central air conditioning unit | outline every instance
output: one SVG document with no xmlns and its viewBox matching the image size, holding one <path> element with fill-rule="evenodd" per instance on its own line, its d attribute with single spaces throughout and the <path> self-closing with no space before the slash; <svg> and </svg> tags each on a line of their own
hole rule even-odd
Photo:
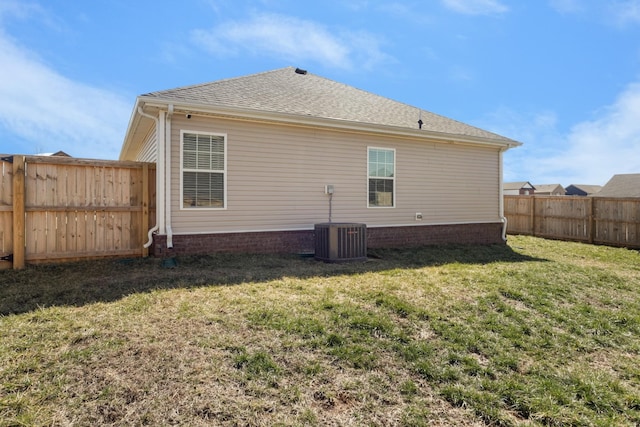
<svg viewBox="0 0 640 427">
<path fill-rule="evenodd" d="M 367 258 L 367 249 L 366 224 L 350 223 L 322 223 L 320 224 L 315 224 L 315 258 L 327 262 L 365 261 Z"/>
</svg>

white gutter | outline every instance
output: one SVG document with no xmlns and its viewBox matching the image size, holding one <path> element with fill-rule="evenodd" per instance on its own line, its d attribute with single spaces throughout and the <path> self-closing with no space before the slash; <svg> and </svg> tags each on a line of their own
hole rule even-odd
<svg viewBox="0 0 640 427">
<path fill-rule="evenodd" d="M 211 106 L 206 104 L 190 103 L 192 104 L 174 104 L 175 112 L 190 114 L 199 113 L 231 119 L 282 123 L 292 125 L 316 127 L 320 126 L 329 128 L 368 134 L 374 133 L 392 136 L 426 138 L 431 139 L 435 142 L 491 146 L 503 148 L 511 148 L 523 145 L 519 142 L 508 139 L 496 139 L 467 135 L 451 134 L 415 128 L 411 129 L 404 127 L 354 122 L 342 119 L 324 118 L 293 114 L 268 112 L 257 110 L 251 110 L 234 107 Z M 162 109 L 174 101 L 166 99 L 148 97 L 143 99 L 147 106 Z"/>
<path fill-rule="evenodd" d="M 151 247 L 153 240 L 153 233 L 159 230 L 159 211 L 157 208 L 156 213 L 156 225 L 149 230 L 148 231 L 148 240 L 143 246 L 145 249 Z M 141 116 L 146 117 L 152 120 L 156 123 L 156 135 L 159 131 L 159 122 L 158 118 L 148 114 L 143 111 L 142 107 L 138 106 L 137 111 Z M 156 182 L 158 182 L 158 168 L 156 168 Z"/>
<path fill-rule="evenodd" d="M 165 148 L 166 152 L 164 180 L 165 178 L 165 190 L 166 196 L 165 200 L 166 222 L 166 229 L 167 241 L 166 239 L 167 248 L 173 248 L 173 236 L 171 216 L 171 140 L 171 122 L 174 109 L 173 104 L 168 104 L 168 111 L 166 119 L 166 128 L 165 145 L 167 140 L 169 145 Z"/>
</svg>

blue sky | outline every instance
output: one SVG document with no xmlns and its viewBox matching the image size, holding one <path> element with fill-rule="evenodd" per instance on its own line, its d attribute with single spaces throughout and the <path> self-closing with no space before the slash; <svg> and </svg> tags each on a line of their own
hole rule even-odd
<svg viewBox="0 0 640 427">
<path fill-rule="evenodd" d="M 117 159 L 136 96 L 140 94 L 292 66 L 504 135 L 525 144 L 505 154 L 505 181 L 529 181 L 535 184 L 603 184 L 615 173 L 640 173 L 640 0 L 540 0 L 527 2 L 503 0 L 351 0 L 312 2 L 285 0 L 246 1 L 242 0 L 102 0 L 80 1 L 58 0 L 0 0 L 0 152 L 30 154 L 62 150 L 76 157 Z"/>
</svg>

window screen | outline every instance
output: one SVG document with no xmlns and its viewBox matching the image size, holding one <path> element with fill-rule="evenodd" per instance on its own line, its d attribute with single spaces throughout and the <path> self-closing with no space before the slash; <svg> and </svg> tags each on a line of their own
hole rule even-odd
<svg viewBox="0 0 640 427">
<path fill-rule="evenodd" d="M 214 134 L 186 133 L 182 134 L 182 190 L 183 208 L 225 208 L 225 188 L 226 170 L 225 153 L 226 139 L 224 135 Z"/>
<path fill-rule="evenodd" d="M 395 150 L 391 149 L 373 148 L 368 148 L 368 207 L 394 207 L 395 172 Z"/>
</svg>

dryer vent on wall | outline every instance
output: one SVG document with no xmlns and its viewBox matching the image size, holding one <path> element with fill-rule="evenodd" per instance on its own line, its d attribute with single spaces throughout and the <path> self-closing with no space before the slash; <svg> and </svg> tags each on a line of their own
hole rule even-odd
<svg viewBox="0 0 640 427">
<path fill-rule="evenodd" d="M 366 224 L 350 223 L 322 223 L 315 225 L 315 258 L 322 261 L 331 262 L 363 261 L 367 259 L 367 249 Z"/>
</svg>

